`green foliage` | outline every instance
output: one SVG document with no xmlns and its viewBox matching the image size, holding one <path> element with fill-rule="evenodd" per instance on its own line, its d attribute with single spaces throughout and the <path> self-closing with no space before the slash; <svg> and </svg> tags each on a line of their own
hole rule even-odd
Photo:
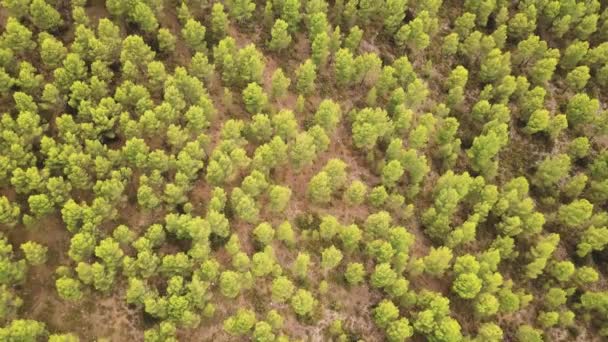
<svg viewBox="0 0 608 342">
<path fill-rule="evenodd" d="M 288 24 L 283 20 L 277 19 L 274 24 L 271 31 L 271 39 L 268 45 L 271 50 L 279 51 L 283 50 L 288 47 L 292 39 L 290 34 L 288 30 Z"/>
<path fill-rule="evenodd" d="M 351 205 L 358 205 L 364 202 L 367 191 L 367 187 L 362 181 L 355 180 L 349 186 L 344 193 L 343 197 L 344 201 Z"/>
<path fill-rule="evenodd" d="M 315 81 L 317 77 L 317 73 L 315 65 L 311 59 L 307 59 L 305 62 L 300 65 L 296 71 L 296 88 L 300 94 L 307 95 L 313 92 L 315 85 Z"/>
<path fill-rule="evenodd" d="M 338 266 L 341 261 L 343 256 L 342 252 L 333 245 L 323 250 L 321 256 L 321 267 L 325 270 L 330 270 Z"/>
<path fill-rule="evenodd" d="M 81 284 L 78 280 L 64 276 L 56 280 L 56 283 L 55 283 L 58 294 L 63 299 L 71 301 L 78 301 L 82 299 L 84 295 L 81 289 Z"/>
<path fill-rule="evenodd" d="M 576 200 L 569 204 L 565 204 L 560 207 L 558 211 L 558 219 L 561 223 L 570 228 L 579 228 L 587 222 L 591 217 L 593 210 L 593 205 L 586 198 L 581 200 Z"/>
<path fill-rule="evenodd" d="M 349 284 L 353 285 L 357 285 L 361 283 L 364 279 L 365 275 L 365 271 L 364 266 L 360 263 L 349 263 L 344 274 L 346 279 Z"/>
<path fill-rule="evenodd" d="M 432 247 L 428 255 L 423 258 L 424 267 L 424 271 L 429 274 L 435 276 L 441 276 L 449 267 L 453 256 L 452 252 L 449 248 L 445 247 L 440 247 L 436 249 Z"/>
<path fill-rule="evenodd" d="M 374 321 L 378 326 L 382 328 L 386 328 L 391 322 L 397 320 L 399 316 L 399 310 L 392 301 L 388 300 L 384 300 L 379 303 L 377 307 L 373 309 L 373 315 Z"/>
<path fill-rule="evenodd" d="M 60 13 L 52 6 L 46 3 L 45 0 L 32 0 L 30 5 L 29 12 L 33 22 L 39 29 L 44 30 L 54 30 L 58 28 L 63 22 Z"/>
<path fill-rule="evenodd" d="M 252 15 L 256 8 L 256 4 L 250 0 L 236 0 L 231 2 L 229 8 L 229 12 L 230 16 L 234 18 L 238 23 L 243 23 L 251 19 Z"/>
<path fill-rule="evenodd" d="M 265 245 L 269 245 L 272 241 L 274 238 L 275 232 L 271 225 L 265 222 L 264 222 L 255 227 L 254 231 L 253 229 L 253 234 L 255 238 L 260 244 Z"/>
<path fill-rule="evenodd" d="M 0 341 L 78 341 L 80 335 L 105 340 L 89 323 L 69 332 L 72 320 L 52 320 L 50 325 L 24 318 L 49 319 L 35 307 L 49 285 L 81 321 L 99 296 L 122 298 L 138 316 L 143 313 L 155 323 L 139 334 L 147 342 L 173 341 L 191 336 L 201 324 L 212 333 L 223 322 L 219 340 L 290 341 L 295 319 L 317 330 L 317 338 L 342 342 L 365 336 L 343 318 L 357 314 L 350 305 L 339 305 L 345 287 L 356 306 L 367 307 L 381 339 L 400 342 L 413 338 L 434 342 L 544 341 L 558 331 L 562 340 L 600 339 L 608 335 L 608 299 L 601 266 L 608 241 L 608 152 L 604 151 L 608 123 L 604 92 L 608 82 L 608 13 L 602 1 L 465 1 L 461 4 L 443 1 L 370 0 L 178 1 L 109 1 L 1 0 L 2 31 L 0 37 L 0 227 Z M 509 317 L 518 317 L 518 325 L 508 326 Z"/>
<path fill-rule="evenodd" d="M 541 342 L 543 341 L 542 332 L 536 329 L 529 325 L 520 325 L 517 331 L 516 337 L 519 342 L 529 341 L 532 342 Z"/>
<path fill-rule="evenodd" d="M 292 297 L 290 302 L 291 306 L 295 313 L 299 316 L 307 316 L 311 315 L 317 303 L 315 299 L 309 291 L 302 289 L 298 289 Z"/>
<path fill-rule="evenodd" d="M 291 83 L 291 80 L 287 77 L 285 75 L 282 69 L 278 67 L 274 72 L 272 76 L 271 83 L 271 97 L 274 99 L 279 99 L 283 98 L 286 94 Z"/>
<path fill-rule="evenodd" d="M 481 290 L 482 286 L 482 282 L 476 274 L 472 273 L 462 273 L 455 279 L 452 288 L 454 292 L 458 294 L 459 297 L 467 299 L 471 299 L 476 297 Z"/>
<path fill-rule="evenodd" d="M 265 93 L 263 89 L 256 83 L 249 83 L 243 91 L 243 101 L 248 112 L 252 114 L 260 113 L 265 109 L 268 103 L 268 97 Z"/>
<path fill-rule="evenodd" d="M 34 320 L 17 319 L 12 321 L 7 325 L 0 329 L 0 338 L 6 341 L 13 341 L 34 342 L 46 337 L 48 334 L 45 324 Z"/>
<path fill-rule="evenodd" d="M 219 281 L 220 289 L 221 293 L 226 297 L 231 298 L 236 298 L 240 294 L 241 288 L 241 277 L 238 273 L 231 271 L 225 271 L 221 273 Z"/>
<path fill-rule="evenodd" d="M 331 179 L 327 173 L 323 171 L 314 176 L 310 181 L 308 185 L 307 194 L 310 199 L 313 203 L 320 204 L 324 204 L 328 203 L 331 199 L 332 193 L 332 186 Z"/>
<path fill-rule="evenodd" d="M 592 123 L 595 119 L 596 114 L 599 108 L 599 103 L 597 99 L 592 99 L 585 93 L 578 93 L 569 99 L 566 111 L 569 126 L 577 127 L 576 126 L 585 124 Z"/>
<path fill-rule="evenodd" d="M 230 334 L 234 336 L 241 336 L 249 333 L 254 326 L 256 322 L 256 318 L 255 314 L 252 310 L 240 308 L 235 314 L 224 321 L 223 326 L 224 330 Z"/>
<path fill-rule="evenodd" d="M 20 245 L 20 247 L 23 252 L 28 263 L 35 266 L 37 265 L 41 265 L 45 263 L 47 259 L 47 254 L 48 248 L 35 242 L 29 241 Z"/>
<path fill-rule="evenodd" d="M 215 39 L 219 40 L 223 38 L 227 34 L 229 23 L 228 15 L 225 12 L 224 5 L 220 3 L 214 3 L 212 7 L 211 16 L 211 31 Z"/>
<path fill-rule="evenodd" d="M 291 297 L 294 292 L 295 287 L 289 278 L 282 276 L 281 277 L 275 278 L 272 283 L 272 300 L 276 302 L 283 303 L 288 301 Z"/>
<path fill-rule="evenodd" d="M 167 29 L 165 28 L 161 28 L 160 30 L 159 28 L 157 35 L 157 39 L 159 46 L 159 48 L 161 51 L 166 53 L 173 52 L 175 48 L 176 40 L 175 36 Z"/>
<path fill-rule="evenodd" d="M 569 173 L 571 166 L 571 161 L 570 157 L 564 154 L 560 154 L 553 157 L 548 157 L 540 163 L 534 176 L 534 181 L 539 187 L 548 188 L 555 184 Z"/>
</svg>

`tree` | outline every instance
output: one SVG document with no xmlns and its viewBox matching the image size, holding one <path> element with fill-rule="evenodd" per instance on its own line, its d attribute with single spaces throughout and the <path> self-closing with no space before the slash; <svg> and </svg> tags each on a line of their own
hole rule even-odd
<svg viewBox="0 0 608 342">
<path fill-rule="evenodd" d="M 589 50 L 589 44 L 587 41 L 583 41 L 575 40 L 563 51 L 563 55 L 560 59 L 560 66 L 566 70 L 570 70 L 574 68 L 587 54 Z"/>
<path fill-rule="evenodd" d="M 377 264 L 371 276 L 371 283 L 373 287 L 380 288 L 387 288 L 393 285 L 397 279 L 397 273 L 391 268 L 390 264 L 386 263 Z"/>
<path fill-rule="evenodd" d="M 330 54 L 330 43 L 331 43 L 329 35 L 325 32 L 320 32 L 322 33 L 317 34 L 314 39 L 312 43 L 312 50 L 311 54 L 313 62 L 320 68 L 322 68 L 327 64 L 327 60 Z"/>
<path fill-rule="evenodd" d="M 290 29 L 295 32 L 296 32 L 299 26 L 299 23 L 301 19 L 300 9 L 301 5 L 300 0 L 285 0 L 282 5 L 280 17 L 289 24 Z"/>
<path fill-rule="evenodd" d="M 32 32 L 26 27 L 20 24 L 18 20 L 13 17 L 9 17 L 6 22 L 5 30 L 3 34 L 3 40 L 4 46 L 10 46 L 12 50 L 16 53 L 21 54 L 26 52 L 36 47 L 36 43 L 32 41 Z"/>
<path fill-rule="evenodd" d="M 292 265 L 293 272 L 296 277 L 305 279 L 308 275 L 308 268 L 310 264 L 310 255 L 305 252 L 299 252 L 297 256 Z"/>
<path fill-rule="evenodd" d="M 251 82 L 261 83 L 262 79 L 262 74 L 265 67 L 264 56 L 259 50 L 257 50 L 254 44 L 250 44 L 237 51 L 235 62 L 236 60 L 236 68 L 231 72 L 235 72 L 237 76 L 236 79 L 239 84 L 245 85 Z"/>
<path fill-rule="evenodd" d="M 268 103 L 268 97 L 265 93 L 263 89 L 256 83 L 249 83 L 243 91 L 243 100 L 245 104 L 246 110 L 252 114 L 261 113 L 266 107 Z"/>
<path fill-rule="evenodd" d="M 79 338 L 75 335 L 70 333 L 68 334 L 54 334 L 49 336 L 49 342 L 79 342 Z"/>
<path fill-rule="evenodd" d="M 579 137 L 574 139 L 573 139 L 568 147 L 568 152 L 572 159 L 578 159 L 583 158 L 587 156 L 591 147 L 589 141 L 588 137 Z"/>
<path fill-rule="evenodd" d="M 233 1 L 229 7 L 229 12 L 230 16 L 234 18 L 238 22 L 242 24 L 250 19 L 252 15 L 256 8 L 256 4 L 250 0 L 237 0 Z"/>
<path fill-rule="evenodd" d="M 578 38 L 583 40 L 587 40 L 589 36 L 597 30 L 597 22 L 600 17 L 596 14 L 590 14 L 592 15 L 587 15 L 583 17 L 580 23 L 576 26 L 575 31 Z"/>
<path fill-rule="evenodd" d="M 258 252 L 253 255 L 252 260 L 253 265 L 252 266 L 252 272 L 254 276 L 259 277 L 267 276 L 268 275 L 275 270 L 275 258 L 273 252 L 272 247 L 268 246 L 264 252 Z"/>
<path fill-rule="evenodd" d="M 206 52 L 206 45 L 205 38 L 206 28 L 199 22 L 193 19 L 189 19 L 184 26 L 181 31 L 182 36 L 187 45 L 192 51 L 197 52 Z"/>
<path fill-rule="evenodd" d="M 351 85 L 354 79 L 355 73 L 356 72 L 355 67 L 354 59 L 353 55 L 351 51 L 347 49 L 339 49 L 336 54 L 334 60 L 335 74 L 336 80 L 339 87 L 345 87 Z"/>
<path fill-rule="evenodd" d="M 399 311 L 393 302 L 387 299 L 385 299 L 379 303 L 377 307 L 373 309 L 373 318 L 376 325 L 384 329 L 388 327 L 391 322 L 396 321 L 399 317 Z"/>
<path fill-rule="evenodd" d="M 398 160 L 392 160 L 385 165 L 382 170 L 382 182 L 386 187 L 391 188 L 395 186 L 398 182 L 404 173 L 404 169 L 401 164 Z"/>
<path fill-rule="evenodd" d="M 39 218 L 52 212 L 53 212 L 54 208 L 53 202 L 51 201 L 47 195 L 43 194 L 36 195 L 30 195 L 28 199 L 28 203 L 31 211 L 35 216 Z"/>
<path fill-rule="evenodd" d="M 103 261 L 108 267 L 113 268 L 118 266 L 124 253 L 117 242 L 112 238 L 107 238 L 102 240 L 96 248 L 95 246 L 95 255 Z"/>
<path fill-rule="evenodd" d="M 476 274 L 472 273 L 463 273 L 458 276 L 454 281 L 452 287 L 453 291 L 457 293 L 461 298 L 470 299 L 475 298 L 481 290 L 482 286 L 482 282 Z"/>
<path fill-rule="evenodd" d="M 83 294 L 81 290 L 81 284 L 78 280 L 64 276 L 56 280 L 56 288 L 60 297 L 63 299 L 70 301 L 79 301 L 83 298 Z"/>
<path fill-rule="evenodd" d="M 569 126 L 575 127 L 581 125 L 592 123 L 595 119 L 599 108 L 599 101 L 596 99 L 592 99 L 585 93 L 578 93 L 569 99 L 566 111 Z"/>
<path fill-rule="evenodd" d="M 480 77 L 482 81 L 486 82 L 490 82 L 501 79 L 510 74 L 511 70 L 510 59 L 510 54 L 511 53 L 507 52 L 503 54 L 500 49 L 496 49 L 498 48 L 492 50 L 487 54 L 482 63 L 480 69 Z"/>
<path fill-rule="evenodd" d="M 484 341 L 489 342 L 498 342 L 503 340 L 503 332 L 501 328 L 497 325 L 493 323 L 483 323 L 478 330 L 478 334 L 475 340 L 480 342 Z"/>
<path fill-rule="evenodd" d="M 74 261 L 83 261 L 91 256 L 95 248 L 96 241 L 94 236 L 89 233 L 85 232 L 79 232 L 74 235 L 71 239 L 68 254 Z"/>
<path fill-rule="evenodd" d="M 351 184 L 345 191 L 343 196 L 343 200 L 347 202 L 350 205 L 359 205 L 364 202 L 367 191 L 367 186 L 362 182 L 358 180 L 354 180 Z"/>
<path fill-rule="evenodd" d="M 349 263 L 344 274 L 345 278 L 350 285 L 357 285 L 361 283 L 364 279 L 365 275 L 365 271 L 364 266 L 360 263 Z"/>
<path fill-rule="evenodd" d="M 459 37 L 458 33 L 454 32 L 452 32 L 443 38 L 442 51 L 443 54 L 449 56 L 455 55 L 458 50 Z"/>
<path fill-rule="evenodd" d="M 32 265 L 36 266 L 37 265 L 41 265 L 45 263 L 47 259 L 47 254 L 48 248 L 44 246 L 32 241 L 28 241 L 28 242 L 21 244 L 20 248 L 24 252 L 26 260 Z"/>
<path fill-rule="evenodd" d="M 256 341 L 260 342 L 267 341 L 275 341 L 276 336 L 272 332 L 272 327 L 269 323 L 262 321 L 256 323 L 253 334 L 253 340 Z"/>
<path fill-rule="evenodd" d="M 289 221 L 285 221 L 279 225 L 276 230 L 277 239 L 284 242 L 288 247 L 291 247 L 295 245 L 296 239 L 295 233 Z"/>
<path fill-rule="evenodd" d="M 373 188 L 371 190 L 368 196 L 369 203 L 373 206 L 377 208 L 382 207 L 385 203 L 389 196 L 387 191 L 385 187 L 381 185 Z"/>
<path fill-rule="evenodd" d="M 332 191 L 332 186 L 330 178 L 327 173 L 322 171 L 313 177 L 308 184 L 307 193 L 308 196 L 313 203 L 320 204 L 324 204 L 328 203 L 331 199 Z"/>
<path fill-rule="evenodd" d="M 299 316 L 310 316 L 316 304 L 316 301 L 310 292 L 304 289 L 298 289 L 291 299 L 291 306 L 295 312 Z"/>
<path fill-rule="evenodd" d="M 287 187 L 278 185 L 275 185 L 270 188 L 269 195 L 269 203 L 270 209 L 274 212 L 278 213 L 279 212 L 283 212 L 289 204 L 289 201 L 291 197 L 292 193 L 291 189 Z"/>
<path fill-rule="evenodd" d="M 569 156 L 565 154 L 560 154 L 553 157 L 549 157 L 542 161 L 538 167 L 533 179 L 537 185 L 544 188 L 548 188 L 557 183 L 561 179 L 567 176 L 571 167 L 571 160 Z"/>
<path fill-rule="evenodd" d="M 423 258 L 424 267 L 424 271 L 434 276 L 441 276 L 449 266 L 453 256 L 451 250 L 447 247 L 441 247 L 437 248 L 432 247 L 428 255 Z"/>
<path fill-rule="evenodd" d="M 287 93 L 289 87 L 292 81 L 286 76 L 281 68 L 277 68 L 274 72 L 271 79 L 271 98 L 276 99 L 280 99 L 284 98 Z"/>
<path fill-rule="evenodd" d="M 9 322 L 11 323 L 1 328 L 0 329 L 0 339 L 7 341 L 13 341 L 34 342 L 47 337 L 48 333 L 45 324 L 34 320 L 16 319 Z"/>
<path fill-rule="evenodd" d="M 584 256 L 588 254 L 593 251 L 602 251 L 608 243 L 607 235 L 604 234 L 608 233 L 608 228 L 603 227 L 601 228 L 596 228 L 591 225 L 582 235 L 579 243 L 577 246 L 577 254 L 580 256 Z M 557 276 L 561 277 L 564 281 L 568 279 L 568 274 L 572 274 L 574 270 L 570 269 L 563 271 L 558 269 L 556 270 Z"/>
<path fill-rule="evenodd" d="M 157 39 L 160 51 L 165 53 L 169 53 L 174 51 L 175 49 L 176 39 L 174 35 L 166 28 L 161 28 L 160 30 L 159 28 L 157 35 Z"/>
<path fill-rule="evenodd" d="M 0 196 L 0 224 L 6 225 L 10 227 L 14 226 L 18 221 L 20 216 L 21 211 L 19 205 L 15 203 L 11 203 L 6 196 Z"/>
<path fill-rule="evenodd" d="M 305 132 L 300 132 L 296 137 L 295 141 L 292 145 L 290 153 L 290 156 L 293 164 L 296 169 L 301 169 L 302 167 L 310 165 L 315 160 L 317 151 L 316 152 L 315 140 L 309 133 Z M 282 128 L 290 132 L 292 123 L 290 119 L 285 126 L 288 127 Z M 297 131 L 297 127 L 293 127 L 293 132 Z M 293 117 L 293 113 L 290 113 L 292 117 Z M 293 124 L 297 124 L 294 121 Z"/>
<path fill-rule="evenodd" d="M 49 30 L 53 31 L 62 25 L 63 21 L 59 12 L 54 8 L 43 0 L 32 0 L 29 10 L 32 21 L 36 27 L 40 29 L 45 31 Z"/>
<path fill-rule="evenodd" d="M 244 178 L 243 182 L 241 183 L 241 187 L 246 194 L 254 198 L 259 197 L 268 187 L 268 182 L 264 174 L 257 170 L 253 170 L 248 176 Z"/>
<path fill-rule="evenodd" d="M 388 341 L 393 342 L 402 342 L 406 340 L 413 335 L 413 330 L 409 322 L 406 318 L 403 317 L 389 323 L 386 329 L 386 333 Z"/>
<path fill-rule="evenodd" d="M 206 80 L 214 73 L 214 67 L 211 63 L 210 65 L 207 55 L 201 52 L 196 52 L 192 57 L 189 68 L 189 73 L 197 78 L 202 81 Z"/>
<path fill-rule="evenodd" d="M 305 62 L 300 65 L 296 71 L 296 88 L 301 95 L 307 95 L 313 92 L 315 87 L 315 81 L 317 76 L 316 69 L 315 65 L 311 59 L 307 59 Z"/>
<path fill-rule="evenodd" d="M 518 329 L 516 335 L 518 342 L 542 342 L 543 340 L 542 333 L 538 330 L 529 325 L 522 325 L 518 327 Z"/>
<path fill-rule="evenodd" d="M 391 34 L 395 32 L 399 27 L 404 19 L 407 1 L 405 0 L 390 0 L 385 3 L 384 9 L 385 13 L 384 20 L 384 27 L 387 33 Z"/>
<path fill-rule="evenodd" d="M 258 225 L 253 231 L 254 236 L 257 241 L 261 244 L 263 245 L 267 245 L 271 244 L 273 239 L 274 239 L 275 232 L 271 225 L 267 222 L 263 222 Z"/>
<path fill-rule="evenodd" d="M 241 336 L 249 333 L 254 326 L 256 321 L 255 313 L 251 310 L 247 309 L 239 308 L 236 314 L 230 317 L 224 321 L 223 326 L 224 330 L 230 334 L 236 336 Z"/>
<path fill-rule="evenodd" d="M 343 257 L 342 252 L 333 245 L 323 250 L 322 255 L 321 265 L 324 270 L 330 270 L 338 266 L 341 261 Z"/>
<path fill-rule="evenodd" d="M 499 307 L 499 303 L 497 298 L 493 295 L 489 293 L 482 293 L 476 298 L 474 306 L 476 314 L 482 317 L 489 317 L 497 313 Z"/>
<path fill-rule="evenodd" d="M 314 13 L 309 13 L 307 17 L 305 18 L 307 22 L 308 30 L 308 36 L 312 43 L 318 36 L 324 34 L 322 33 L 329 34 L 331 27 L 328 22 L 326 12 L 316 12 Z M 329 38 L 329 36 L 326 37 Z"/>
<path fill-rule="evenodd" d="M 264 114 L 255 114 L 252 118 L 252 120 L 247 128 L 247 134 L 257 142 L 266 142 L 270 140 L 273 134 L 273 130 L 272 123 L 268 115 Z"/>
<path fill-rule="evenodd" d="M 528 120 L 528 122 L 524 130 L 526 133 L 531 134 L 547 130 L 549 126 L 550 122 L 550 114 L 548 110 L 544 109 L 538 109 L 531 114 Z"/>
<path fill-rule="evenodd" d="M 60 67 L 63 60 L 67 54 L 67 49 L 61 42 L 52 36 L 43 36 L 46 38 L 41 39 L 40 48 L 40 56 L 43 62 L 47 68 L 51 70 Z"/>
<path fill-rule="evenodd" d="M 281 19 L 277 19 L 274 24 L 271 31 L 271 39 L 268 45 L 270 49 L 275 51 L 279 51 L 283 50 L 288 47 L 292 39 L 290 34 L 288 30 L 288 25 L 285 21 Z"/>
<path fill-rule="evenodd" d="M 334 131 L 341 120 L 342 114 L 341 110 L 340 105 L 329 99 L 325 99 L 320 103 L 314 116 L 315 122 L 323 128 L 326 132 L 331 133 Z"/>
<path fill-rule="evenodd" d="M 550 80 L 552 77 L 557 65 L 557 58 L 544 58 L 535 63 L 530 72 L 530 76 L 533 82 L 537 84 L 543 84 Z"/>
<path fill-rule="evenodd" d="M 134 7 L 129 16 L 134 22 L 138 24 L 141 29 L 146 32 L 149 33 L 155 32 L 158 28 L 159 24 L 153 11 L 148 5 L 143 2 L 137 2 Z"/>
<path fill-rule="evenodd" d="M 219 281 L 220 288 L 220 292 L 226 297 L 231 298 L 236 298 L 240 294 L 241 288 L 241 277 L 238 273 L 231 271 L 225 271 L 221 273 Z"/>
<path fill-rule="evenodd" d="M 272 283 L 272 289 L 271 287 L 272 295 L 272 300 L 279 303 L 283 303 L 288 301 L 291 297 L 295 289 L 295 287 L 289 278 L 281 276 L 274 279 Z"/>
<path fill-rule="evenodd" d="M 340 159 L 332 158 L 326 164 L 321 171 L 327 173 L 329 178 L 332 191 L 336 191 L 344 187 L 347 180 L 347 164 Z"/>
<path fill-rule="evenodd" d="M 228 29 L 229 24 L 229 20 L 227 15 L 225 12 L 224 5 L 220 3 L 214 3 L 212 7 L 211 14 L 211 31 L 214 39 L 219 40 L 225 37 Z"/>
<path fill-rule="evenodd" d="M 500 150 L 506 142 L 498 135 L 506 130 L 506 124 L 500 124 L 496 130 L 492 130 L 485 134 L 476 137 L 473 141 L 472 147 L 467 151 L 467 155 L 472 159 L 472 163 L 473 169 L 482 173 L 487 178 L 493 178 L 497 172 L 498 162 L 492 159 Z"/>
<path fill-rule="evenodd" d="M 565 204 L 561 205 L 558 211 L 558 220 L 563 224 L 570 228 L 579 228 L 585 224 L 591 217 L 593 210 L 593 205 L 588 200 L 584 199 L 577 199 L 569 204 Z"/>
<path fill-rule="evenodd" d="M 566 83 L 571 90 L 576 91 L 581 91 L 586 85 L 591 76 L 590 75 L 590 70 L 588 66 L 579 66 L 570 71 L 566 77 Z"/>
</svg>

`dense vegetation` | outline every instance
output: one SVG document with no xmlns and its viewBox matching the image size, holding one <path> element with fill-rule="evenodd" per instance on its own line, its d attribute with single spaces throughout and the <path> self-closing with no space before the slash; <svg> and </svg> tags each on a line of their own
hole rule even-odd
<svg viewBox="0 0 608 342">
<path fill-rule="evenodd" d="M 334 0 L 107 0 L 0 0 L 0 342 L 47 341 L 384 341 L 477 342 L 598 341 L 608 339 L 608 211 L 608 4 L 599 0 Z"/>
</svg>

